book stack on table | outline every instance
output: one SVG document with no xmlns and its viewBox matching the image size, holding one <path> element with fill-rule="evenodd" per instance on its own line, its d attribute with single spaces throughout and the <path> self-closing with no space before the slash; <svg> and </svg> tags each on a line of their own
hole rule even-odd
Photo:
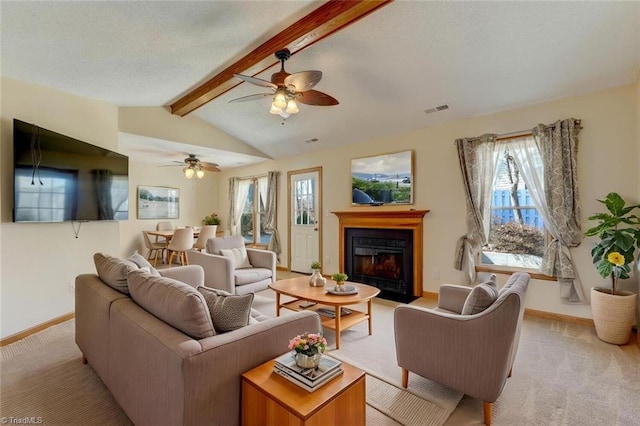
<svg viewBox="0 0 640 426">
<path fill-rule="evenodd" d="M 318 367 L 314 368 L 302 368 L 295 364 L 294 354 L 290 353 L 286 353 L 275 360 L 274 367 L 274 372 L 285 378 L 293 383 L 310 392 L 312 392 L 333 378 L 341 374 L 343 370 L 341 362 L 325 355 L 322 356 Z"/>
</svg>

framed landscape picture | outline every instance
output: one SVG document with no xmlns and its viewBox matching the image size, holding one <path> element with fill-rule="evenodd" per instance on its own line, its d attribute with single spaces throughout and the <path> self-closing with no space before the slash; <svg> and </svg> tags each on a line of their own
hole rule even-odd
<svg viewBox="0 0 640 426">
<path fill-rule="evenodd" d="M 352 205 L 361 205 L 406 204 L 413 204 L 413 150 L 405 151 L 360 158 L 352 159 L 351 164 L 352 192 Z"/>
<path fill-rule="evenodd" d="M 179 189 L 167 187 L 147 186 L 139 185 L 137 189 L 137 219 L 175 219 L 179 218 Z"/>
</svg>

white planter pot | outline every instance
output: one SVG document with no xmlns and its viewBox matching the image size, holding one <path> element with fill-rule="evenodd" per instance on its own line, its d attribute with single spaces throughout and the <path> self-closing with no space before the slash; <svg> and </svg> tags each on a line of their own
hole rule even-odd
<svg viewBox="0 0 640 426">
<path fill-rule="evenodd" d="M 605 342 L 620 345 L 625 344 L 629 342 L 631 333 L 635 318 L 636 303 L 637 295 L 630 292 L 624 291 L 619 294 L 613 295 L 604 292 L 598 287 L 591 288 L 591 304 L 592 314 L 598 338 Z"/>
</svg>

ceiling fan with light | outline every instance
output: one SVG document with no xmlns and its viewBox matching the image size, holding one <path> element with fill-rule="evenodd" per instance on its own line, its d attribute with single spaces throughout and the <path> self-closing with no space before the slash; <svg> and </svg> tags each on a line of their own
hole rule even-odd
<svg viewBox="0 0 640 426">
<path fill-rule="evenodd" d="M 183 172 L 188 179 L 191 179 L 195 176 L 200 179 L 204 177 L 205 171 L 214 172 L 221 172 L 216 163 L 203 162 L 193 154 L 188 154 L 188 157 L 183 160 L 182 162 L 178 161 L 174 161 L 174 163 L 181 164 L 186 164 L 186 167 L 183 168 Z"/>
<path fill-rule="evenodd" d="M 297 103 L 320 106 L 330 106 L 339 104 L 338 100 L 327 94 L 313 89 L 322 77 L 322 72 L 315 70 L 304 71 L 292 74 L 285 71 L 283 63 L 291 57 L 289 49 L 277 50 L 275 54 L 281 64 L 281 70 L 271 75 L 271 81 L 240 74 L 234 74 L 235 77 L 247 82 L 258 86 L 270 88 L 272 92 L 249 95 L 231 100 L 230 103 L 250 101 L 272 96 L 271 113 L 286 118 L 299 112 Z"/>
</svg>

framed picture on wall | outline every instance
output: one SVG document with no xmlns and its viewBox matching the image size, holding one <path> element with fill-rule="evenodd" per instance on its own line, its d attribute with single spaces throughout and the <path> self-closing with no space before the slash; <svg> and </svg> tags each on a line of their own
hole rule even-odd
<svg viewBox="0 0 640 426">
<path fill-rule="evenodd" d="M 414 181 L 413 170 L 413 150 L 405 151 L 360 158 L 351 159 L 352 197 L 352 205 L 360 205 L 407 204 L 413 204 L 413 185 Z"/>
<path fill-rule="evenodd" d="M 175 219 L 179 218 L 179 189 L 177 188 L 138 185 L 137 190 L 137 219 Z"/>
</svg>

